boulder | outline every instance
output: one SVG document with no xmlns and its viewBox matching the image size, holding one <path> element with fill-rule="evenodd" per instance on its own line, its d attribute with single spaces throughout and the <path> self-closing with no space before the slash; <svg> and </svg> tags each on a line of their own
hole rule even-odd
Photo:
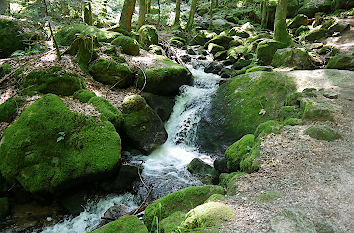
<svg viewBox="0 0 354 233">
<path fill-rule="evenodd" d="M 204 69 L 204 72 L 209 73 L 217 74 L 220 73 L 221 69 L 222 71 L 223 65 L 217 62 L 213 62 L 209 63 Z"/>
<path fill-rule="evenodd" d="M 166 218 L 164 218 L 160 223 L 160 227 L 163 233 L 164 232 L 166 233 L 171 232 L 175 232 L 176 230 L 185 219 L 185 212 L 179 211 L 177 211 Z"/>
<path fill-rule="evenodd" d="M 183 48 L 186 44 L 186 40 L 180 37 L 172 37 L 170 40 L 170 44 L 178 48 Z"/>
<path fill-rule="evenodd" d="M 140 43 L 147 47 L 148 47 L 151 45 L 157 45 L 158 43 L 158 35 L 155 26 L 151 25 L 143 25 L 139 30 L 139 39 Z"/>
<path fill-rule="evenodd" d="M 332 141 L 341 138 L 340 134 L 336 131 L 326 126 L 319 125 L 315 125 L 308 128 L 304 131 L 304 133 L 315 139 L 319 140 Z"/>
<path fill-rule="evenodd" d="M 277 50 L 285 47 L 282 43 L 275 40 L 270 39 L 266 39 L 258 44 L 256 52 L 258 61 L 260 65 L 270 65 L 272 61 L 274 55 Z"/>
<path fill-rule="evenodd" d="M 24 42 L 25 39 L 26 41 L 26 34 L 21 26 L 22 25 L 20 21 L 13 19 L 15 18 L 0 15 L 0 46 L 1 44 L 0 51 L 0 59 L 9 57 L 11 54 L 17 50 L 24 50 L 26 46 Z"/>
<path fill-rule="evenodd" d="M 93 92 L 86 89 L 82 89 L 77 91 L 73 94 L 73 98 L 78 100 L 83 103 L 87 103 L 92 97 L 96 97 L 96 94 Z"/>
<path fill-rule="evenodd" d="M 83 36 L 85 36 L 92 35 L 96 37 L 99 42 L 110 42 L 122 34 L 119 33 L 110 31 L 106 31 L 105 29 L 101 29 L 94 26 L 91 26 L 83 24 L 74 24 L 72 25 L 64 26 L 55 34 L 55 38 L 58 44 L 64 46 L 69 46 L 73 43 L 76 38 L 77 33 Z"/>
<path fill-rule="evenodd" d="M 70 73 L 62 70 L 61 67 L 52 66 L 51 69 L 41 70 L 33 70 L 21 80 L 20 84 L 20 88 L 23 93 L 31 96 L 40 93 L 44 94 L 51 93 L 58 95 L 69 96 L 74 94 L 78 90 L 86 88 L 85 82 L 83 78 L 75 73 Z"/>
<path fill-rule="evenodd" d="M 52 94 L 47 94 L 25 109 L 19 118 L 10 126 L 5 130 L 0 147 L 0 169 L 3 176 L 10 181 L 16 180 L 22 185 L 25 190 L 33 193 L 40 192 L 52 192 L 85 182 L 92 182 L 93 178 L 97 179 L 115 169 L 120 161 L 120 157 L 121 145 L 120 138 L 113 125 L 107 121 L 100 121 L 95 118 L 72 112 L 68 108 L 59 97 Z"/>
<path fill-rule="evenodd" d="M 197 33 L 197 35 L 192 39 L 191 44 L 194 45 L 203 45 L 213 38 L 217 36 L 218 35 L 214 32 L 213 32 L 206 30 L 198 30 Z"/>
<path fill-rule="evenodd" d="M 304 0 L 302 7 L 299 9 L 299 13 L 303 14 L 309 17 L 314 17 L 315 15 L 315 13 L 320 12 L 328 13 L 334 10 L 332 0 Z"/>
<path fill-rule="evenodd" d="M 225 49 L 224 47 L 213 43 L 209 43 L 208 48 L 208 52 L 214 55 L 218 52 L 226 50 Z"/>
<path fill-rule="evenodd" d="M 227 165 L 227 159 L 224 157 L 219 157 L 215 159 L 213 164 L 215 169 L 220 173 L 226 173 L 228 172 Z"/>
<path fill-rule="evenodd" d="M 306 40 L 311 42 L 318 41 L 327 37 L 328 33 L 328 31 L 327 30 L 322 28 L 323 27 L 317 27 L 303 35 L 302 40 Z"/>
<path fill-rule="evenodd" d="M 234 63 L 238 61 L 240 57 L 247 56 L 248 54 L 248 48 L 245 46 L 241 45 L 239 46 L 230 48 L 227 52 L 227 58 L 230 62 Z"/>
<path fill-rule="evenodd" d="M 17 116 L 18 109 L 23 106 L 24 102 L 24 98 L 20 97 L 12 97 L 2 104 L 0 106 L 0 122 L 6 122 L 11 123 L 13 119 Z"/>
<path fill-rule="evenodd" d="M 226 49 L 228 49 L 228 46 L 231 40 L 232 42 L 233 38 L 230 36 L 229 36 L 224 32 L 220 33 L 220 34 L 216 36 L 212 39 L 207 42 L 204 47 L 207 48 L 211 42 L 212 43 L 213 43 L 223 47 Z"/>
<path fill-rule="evenodd" d="M 165 96 L 161 96 L 146 92 L 144 92 L 143 95 L 147 103 L 157 114 L 161 119 L 165 123 L 169 118 L 173 110 L 173 109 L 175 102 L 175 98 L 173 97 Z"/>
<path fill-rule="evenodd" d="M 205 186 L 195 186 L 183 189 L 173 193 L 167 195 L 151 204 L 146 208 L 145 213 L 143 219 L 148 229 L 151 229 L 152 223 L 155 216 L 159 215 L 161 219 L 164 219 L 176 212 L 179 211 L 186 213 L 193 208 L 204 203 L 211 195 L 216 194 L 223 194 L 225 193 L 224 189 L 220 186 L 207 185 Z"/>
<path fill-rule="evenodd" d="M 191 229 L 212 227 L 216 227 L 226 223 L 232 221 L 236 214 L 233 209 L 225 204 L 218 202 L 208 202 L 195 208 L 191 210 L 187 213 L 186 218 L 181 225 L 187 229 Z"/>
<path fill-rule="evenodd" d="M 179 88 L 183 85 L 190 85 L 192 82 L 192 76 L 188 69 L 183 66 L 173 62 L 166 58 L 161 56 L 161 59 L 158 59 L 158 64 L 154 67 L 148 69 L 143 72 L 141 71 L 138 72 L 137 85 L 140 89 L 144 87 L 144 91 L 152 93 L 157 95 L 168 96 L 173 96 L 179 93 Z"/>
<path fill-rule="evenodd" d="M 295 28 L 299 28 L 301 26 L 307 26 L 308 24 L 308 17 L 306 15 L 300 14 L 298 15 L 291 20 L 288 24 L 288 28 L 292 29 Z"/>
<path fill-rule="evenodd" d="M 147 233 L 149 232 L 144 224 L 140 221 L 138 217 L 134 215 L 129 215 L 131 216 L 124 216 L 119 219 L 112 222 L 94 231 L 93 233 Z"/>
<path fill-rule="evenodd" d="M 124 118 L 123 127 L 122 126 L 124 133 L 127 137 L 127 143 L 133 147 L 138 149 L 142 151 L 143 153 L 148 154 L 150 153 L 160 145 L 164 143 L 167 139 L 167 133 L 160 118 L 151 108 L 146 102 L 144 98 L 139 95 L 133 95 L 125 98 L 122 104 L 122 110 Z"/>
<path fill-rule="evenodd" d="M 203 117 L 199 124 L 197 131 L 198 139 L 198 144 L 202 150 L 212 153 L 225 151 L 226 146 L 230 145 L 238 139 L 247 134 L 253 133 L 259 124 L 273 119 L 277 119 L 279 112 L 285 101 L 287 95 L 296 91 L 296 86 L 292 78 L 286 74 L 275 72 L 255 72 L 241 75 L 228 80 L 219 87 L 212 99 L 210 108 L 206 109 L 203 113 Z"/>
<path fill-rule="evenodd" d="M 335 4 L 335 9 L 344 9 L 351 10 L 349 9 L 354 8 L 354 2 L 350 0 L 334 0 Z"/>
<path fill-rule="evenodd" d="M 286 209 L 281 212 L 275 216 L 271 218 L 270 225 L 272 232 L 279 233 L 294 233 L 298 232 L 307 233 L 316 233 L 315 225 L 313 223 L 304 213 L 299 210 L 295 209 Z"/>
<path fill-rule="evenodd" d="M 161 46 L 155 45 L 150 45 L 149 48 L 149 52 L 150 52 L 157 55 L 163 55 L 164 53 L 164 51 Z"/>
<path fill-rule="evenodd" d="M 334 121 L 334 114 L 341 109 L 338 106 L 331 103 L 313 98 L 303 98 L 299 101 L 301 101 L 301 107 L 303 110 L 303 120 L 318 121 Z"/>
<path fill-rule="evenodd" d="M 212 167 L 200 159 L 199 158 L 195 158 L 188 164 L 187 169 L 190 173 L 191 173 L 200 177 L 201 181 L 206 184 L 217 184 L 218 182 L 218 177 L 219 175 L 217 171 Z"/>
<path fill-rule="evenodd" d="M 258 126 L 256 129 L 255 134 L 254 132 L 255 137 L 263 137 L 271 133 L 279 133 L 281 128 L 281 124 L 277 121 L 273 120 L 268 120 L 270 121 L 267 121 L 258 125 Z"/>
<path fill-rule="evenodd" d="M 349 70 L 354 70 L 354 57 L 349 55 L 342 54 L 338 54 L 338 55 L 331 57 L 328 63 L 325 67 L 325 69 L 332 69 Z"/>
<path fill-rule="evenodd" d="M 10 211 L 8 200 L 8 198 L 6 197 L 1 197 L 0 200 L 0 221 L 4 219 L 9 215 Z"/>
<path fill-rule="evenodd" d="M 274 55 L 272 62 L 273 67 L 290 67 L 296 69 L 313 69 L 314 67 L 311 56 L 309 54 L 305 49 L 299 48 L 287 48 L 283 49 L 278 49 Z"/>
<path fill-rule="evenodd" d="M 111 42 L 112 44 L 121 48 L 122 52 L 126 54 L 135 56 L 139 55 L 140 49 L 138 42 L 134 39 L 130 37 L 126 36 L 119 36 Z"/>
<path fill-rule="evenodd" d="M 255 142 L 255 137 L 253 134 L 249 134 L 244 136 L 239 140 L 233 144 L 226 150 L 225 155 L 225 156 L 227 160 L 227 167 L 229 171 L 236 171 L 240 170 L 240 164 L 243 159 L 248 156 L 249 152 L 250 153 Z"/>
<path fill-rule="evenodd" d="M 349 23 L 340 21 L 338 21 L 334 22 L 330 27 L 329 25 L 328 32 L 331 34 L 337 33 L 341 33 L 345 31 L 350 30 L 350 26 L 351 27 Z"/>
<path fill-rule="evenodd" d="M 109 60 L 105 58 L 101 58 L 99 59 L 89 66 L 89 72 L 93 77 L 95 80 L 104 84 L 111 85 L 117 88 L 125 88 L 129 87 L 132 83 L 134 76 L 130 69 L 126 66 L 121 64 L 116 63 L 115 61 Z"/>
</svg>

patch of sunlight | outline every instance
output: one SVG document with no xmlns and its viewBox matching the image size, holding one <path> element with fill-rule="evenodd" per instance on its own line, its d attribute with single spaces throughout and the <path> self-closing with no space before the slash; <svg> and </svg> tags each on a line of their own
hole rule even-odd
<svg viewBox="0 0 354 233">
<path fill-rule="evenodd" d="M 13 13 L 17 14 L 21 12 L 24 8 L 23 6 L 17 3 L 10 3 L 10 9 L 11 13 Z"/>
<path fill-rule="evenodd" d="M 302 91 L 307 88 L 314 88 L 318 89 L 323 88 L 327 89 L 332 88 L 337 88 L 327 76 L 325 73 L 325 70 L 295 70 L 297 71 L 293 71 L 289 72 L 289 75 L 294 77 L 294 80 L 297 86 L 297 90 L 301 92 Z"/>
</svg>

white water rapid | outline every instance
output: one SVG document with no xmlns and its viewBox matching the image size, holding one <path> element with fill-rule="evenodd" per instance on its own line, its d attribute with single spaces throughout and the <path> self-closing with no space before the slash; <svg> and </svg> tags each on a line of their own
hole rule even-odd
<svg viewBox="0 0 354 233">
<path fill-rule="evenodd" d="M 189 186 L 201 184 L 202 183 L 190 175 L 186 168 L 188 164 L 192 159 L 197 157 L 209 163 L 212 163 L 211 158 L 207 155 L 198 152 L 198 148 L 195 142 L 197 125 L 201 118 L 201 113 L 210 102 L 212 93 L 216 91 L 221 77 L 213 74 L 208 74 L 203 71 L 204 66 L 199 64 L 199 68 L 193 68 L 192 64 L 188 66 L 194 77 L 194 82 L 193 86 L 183 86 L 180 90 L 180 95 L 176 97 L 175 105 L 172 113 L 168 121 L 165 126 L 168 133 L 168 138 L 166 142 L 148 156 L 139 156 L 135 159 L 144 161 L 142 176 L 146 184 L 154 187 L 153 197 L 156 198 Z M 79 216 L 73 217 L 69 217 L 64 221 L 46 228 L 41 232 L 48 233 L 80 233 L 92 230 L 99 222 L 105 211 L 110 207 L 117 204 L 124 204 L 134 209 L 139 205 L 140 197 L 127 193 L 123 195 L 110 195 L 97 202 L 91 202 L 86 204 L 85 209 Z M 146 192 L 146 190 L 140 189 L 138 194 L 145 195 L 141 192 Z"/>
</svg>

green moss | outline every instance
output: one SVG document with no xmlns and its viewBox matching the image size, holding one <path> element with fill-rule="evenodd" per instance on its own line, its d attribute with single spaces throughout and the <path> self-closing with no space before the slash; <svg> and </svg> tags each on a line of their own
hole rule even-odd
<svg viewBox="0 0 354 233">
<path fill-rule="evenodd" d="M 216 227 L 228 222 L 232 220 L 236 215 L 233 209 L 226 205 L 222 203 L 216 202 L 210 202 L 202 205 L 198 206 L 187 213 L 186 218 L 183 222 L 182 226 L 188 229 L 200 228 L 211 227 Z"/>
<path fill-rule="evenodd" d="M 328 102 L 322 101 L 312 98 L 303 98 L 301 101 L 301 106 L 303 110 L 303 119 L 305 120 L 318 121 L 334 121 L 334 113 L 338 111 L 339 107 L 335 105 Z"/>
<path fill-rule="evenodd" d="M 4 197 L 0 198 L 0 220 L 1 220 L 5 219 L 8 215 L 10 211 L 9 206 L 8 199 L 7 197 Z"/>
<path fill-rule="evenodd" d="M 93 77 L 96 80 L 104 84 L 110 85 L 114 85 L 114 87 L 119 88 L 124 88 L 129 87 L 132 83 L 134 75 L 128 67 L 124 65 L 116 63 L 115 61 L 108 60 L 104 58 L 100 58 L 93 64 L 89 66 L 89 72 Z"/>
<path fill-rule="evenodd" d="M 139 40 L 143 45 L 147 47 L 151 45 L 157 45 L 158 43 L 158 35 L 155 26 L 151 25 L 143 25 L 139 30 Z"/>
<path fill-rule="evenodd" d="M 93 92 L 86 89 L 83 89 L 76 91 L 73 96 L 73 98 L 78 100 L 83 103 L 87 103 L 92 97 L 96 97 L 96 94 Z"/>
<path fill-rule="evenodd" d="M 170 233 L 176 231 L 177 227 L 185 220 L 185 215 L 186 213 L 181 211 L 177 211 L 175 212 L 166 218 L 163 219 L 160 223 L 160 227 L 161 233 Z"/>
<path fill-rule="evenodd" d="M 289 118 L 301 118 L 301 113 L 298 108 L 297 108 L 294 106 L 282 106 L 281 110 L 280 110 L 278 118 L 280 121 L 284 121 Z"/>
<path fill-rule="evenodd" d="M 283 49 L 278 49 L 274 55 L 272 62 L 273 67 L 289 67 L 297 69 L 310 69 L 314 67 L 312 63 L 312 59 L 308 52 L 304 49 L 300 48 L 287 48 Z"/>
<path fill-rule="evenodd" d="M 184 47 L 186 43 L 185 39 L 184 39 L 180 37 L 172 37 L 170 40 L 170 44 L 177 47 L 178 48 L 182 48 Z"/>
<path fill-rule="evenodd" d="M 150 52 L 157 55 L 163 55 L 164 52 L 161 46 L 155 45 L 150 45 L 149 48 L 149 52 Z"/>
<path fill-rule="evenodd" d="M 11 98 L 7 100 L 7 101 L 0 105 L 0 122 L 6 122 L 10 123 L 16 117 L 18 110 L 18 108 L 22 107 L 24 103 L 24 98 L 19 97 L 15 98 Z"/>
<path fill-rule="evenodd" d="M 226 150 L 225 155 L 225 156 L 227 160 L 227 168 L 231 171 L 238 171 L 240 168 L 240 163 L 246 156 L 246 154 L 250 153 L 254 144 L 255 140 L 255 136 L 253 134 L 249 134 L 244 136 L 239 140 L 233 144 Z"/>
<path fill-rule="evenodd" d="M 209 43 L 208 48 L 208 52 L 214 55 L 218 52 L 226 50 L 225 49 L 225 48 L 216 44 L 212 43 Z"/>
<path fill-rule="evenodd" d="M 97 96 L 90 98 L 90 99 L 88 103 L 93 105 L 98 112 L 100 112 L 100 116 L 102 121 L 109 121 L 114 125 L 116 129 L 120 129 L 124 120 L 123 118 L 123 114 L 106 99 L 102 97 L 98 97 Z"/>
<path fill-rule="evenodd" d="M 340 54 L 342 55 L 338 55 L 331 57 L 328 63 L 325 67 L 325 69 L 337 69 L 350 70 L 354 70 L 354 60 L 353 56 L 348 55 L 344 55 Z"/>
<path fill-rule="evenodd" d="M 275 40 L 270 39 L 266 39 L 258 44 L 256 52 L 259 64 L 264 65 L 270 65 L 272 61 L 274 55 L 277 50 L 277 49 L 286 47 L 282 44 L 282 43 Z"/>
<path fill-rule="evenodd" d="M 272 67 L 264 66 L 254 66 L 252 67 L 247 69 L 245 73 L 247 74 L 248 73 L 262 71 L 272 72 L 273 71 Z"/>
<path fill-rule="evenodd" d="M 288 106 L 300 106 L 301 101 L 304 96 L 304 94 L 300 92 L 293 92 L 295 93 L 291 93 L 287 96 L 284 104 Z"/>
<path fill-rule="evenodd" d="M 316 28 L 314 28 L 314 29 L 307 32 L 303 34 L 300 40 L 304 40 L 313 42 L 314 41 L 318 41 L 326 37 L 327 35 L 327 30 L 324 29 L 320 27 Z"/>
<path fill-rule="evenodd" d="M 137 216 L 133 215 L 129 216 L 124 216 L 119 219 L 112 222 L 94 231 L 94 233 L 148 233 L 148 231 L 145 225 L 141 222 Z"/>
<path fill-rule="evenodd" d="M 257 202 L 262 203 L 267 203 L 275 200 L 280 198 L 281 197 L 281 193 L 280 193 L 276 191 L 266 191 L 268 192 L 263 192 L 263 193 L 257 196 Z"/>
<path fill-rule="evenodd" d="M 11 54 L 17 50 L 24 50 L 25 48 L 24 39 L 25 41 L 25 35 L 21 32 L 22 30 L 19 23 L 14 19 L 10 17 L 2 16 L 0 16 L 0 43 L 1 47 L 0 52 L 0 59 L 9 57 Z"/>
<path fill-rule="evenodd" d="M 4 65 L 0 65 L 0 78 L 5 76 L 7 74 L 11 72 L 11 66 L 8 64 L 2 64 Z"/>
<path fill-rule="evenodd" d="M 126 36 L 119 36 L 111 42 L 114 45 L 119 46 L 122 50 L 122 52 L 126 54 L 135 56 L 138 55 L 140 50 L 138 42 L 134 39 L 130 37 Z"/>
<path fill-rule="evenodd" d="M 312 126 L 306 129 L 304 132 L 306 134 L 313 138 L 320 140 L 332 141 L 337 139 L 341 138 L 340 134 L 334 130 L 326 126 L 316 125 L 317 126 Z"/>
<path fill-rule="evenodd" d="M 77 34 L 80 34 L 84 36 L 90 35 L 94 35 L 100 43 L 101 42 L 110 42 L 115 38 L 119 36 L 120 34 L 116 32 L 107 31 L 103 29 L 95 28 L 97 27 L 81 24 L 74 24 L 69 26 L 65 26 L 56 33 L 55 36 L 56 40 L 59 45 L 68 46 L 70 46 L 73 42 L 74 41 Z"/>
<path fill-rule="evenodd" d="M 95 118 L 72 112 L 68 108 L 59 97 L 52 94 L 47 94 L 25 109 L 17 121 L 16 121 L 4 131 L 1 145 L 0 146 L 0 170 L 5 179 L 12 181 L 16 180 L 22 185 L 24 189 L 30 192 L 51 192 L 57 189 L 68 187 L 71 185 L 78 185 L 79 181 L 85 177 L 91 179 L 101 173 L 108 172 L 115 168 L 120 160 L 121 145 L 119 136 L 110 122 L 100 122 Z"/>
<path fill-rule="evenodd" d="M 27 95 L 34 95 L 38 93 L 44 93 L 42 94 L 50 93 L 67 96 L 73 95 L 76 91 L 81 89 L 85 89 L 86 87 L 84 80 L 82 77 L 76 74 L 62 71 L 60 67 L 52 67 L 51 70 L 38 70 L 32 71 L 23 79 L 22 79 L 20 88 L 23 93 Z"/>
<path fill-rule="evenodd" d="M 302 123 L 301 119 L 295 118 L 288 118 L 290 119 L 286 119 L 283 124 L 285 125 L 283 126 L 289 126 L 287 125 L 293 126 L 300 125 Z"/>
<path fill-rule="evenodd" d="M 241 56 L 246 56 L 248 53 L 248 48 L 245 46 L 241 45 L 239 46 L 230 48 L 227 52 L 227 59 L 231 61 L 232 62 L 237 62 Z"/>
<path fill-rule="evenodd" d="M 213 43 L 221 46 L 225 48 L 226 49 L 228 49 L 229 43 L 234 39 L 230 36 L 229 36 L 224 32 L 223 32 L 216 36 L 212 39 L 207 42 L 204 47 L 207 48 L 210 43 Z"/>
<path fill-rule="evenodd" d="M 258 126 L 255 132 L 255 136 L 258 137 L 263 137 L 271 133 L 280 133 L 281 126 L 279 122 L 273 120 L 269 120 L 269 121 L 262 123 Z"/>
<path fill-rule="evenodd" d="M 145 83 L 144 91 L 152 93 L 157 95 L 170 96 L 178 94 L 180 86 L 184 85 L 188 85 L 192 83 L 192 77 L 190 73 L 187 68 L 183 66 L 173 62 L 163 57 L 160 62 L 163 64 L 161 68 L 156 68 L 145 70 L 145 77 L 142 71 L 138 71 L 138 77 L 137 82 L 138 88 L 143 88 Z"/>
<path fill-rule="evenodd" d="M 308 17 L 302 14 L 298 14 L 297 16 L 290 20 L 288 24 L 288 28 L 292 29 L 293 28 L 299 28 L 301 26 L 307 26 L 308 24 Z"/>
<path fill-rule="evenodd" d="M 220 180 L 220 185 L 224 187 L 228 187 L 228 186 L 230 183 L 231 182 L 238 177 L 246 173 L 242 172 L 233 172 L 231 173 L 222 173 L 219 178 Z"/>
<path fill-rule="evenodd" d="M 224 189 L 219 186 L 207 185 L 205 186 L 197 186 L 186 188 L 170 194 L 162 198 L 151 204 L 146 208 L 145 213 L 143 219 L 149 230 L 150 229 L 154 216 L 160 217 L 158 219 L 163 219 L 169 216 L 177 211 L 186 212 L 195 207 L 205 202 L 211 195 L 216 194 L 224 194 Z M 160 210 L 159 206 L 161 206 L 161 210 Z M 160 216 L 160 211 L 162 212 Z"/>
<path fill-rule="evenodd" d="M 240 162 L 240 170 L 247 173 L 251 173 L 258 170 L 259 168 L 259 162 L 258 162 L 254 160 L 260 156 L 260 152 L 259 145 L 253 147 L 251 152 L 245 155 L 247 156 Z"/>
<path fill-rule="evenodd" d="M 205 202 L 205 203 L 212 202 L 222 202 L 227 200 L 225 199 L 227 199 L 225 195 L 219 194 L 214 194 L 210 196 Z"/>
</svg>

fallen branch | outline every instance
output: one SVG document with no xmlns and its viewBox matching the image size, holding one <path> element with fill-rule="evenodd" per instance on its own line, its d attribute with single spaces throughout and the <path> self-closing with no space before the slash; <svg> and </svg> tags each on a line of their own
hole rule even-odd
<svg viewBox="0 0 354 233">
<path fill-rule="evenodd" d="M 147 78 L 145 73 L 143 69 L 139 68 L 142 72 L 144 77 L 144 83 L 142 89 L 137 93 L 139 94 L 143 91 L 145 87 L 147 82 Z"/>
</svg>

